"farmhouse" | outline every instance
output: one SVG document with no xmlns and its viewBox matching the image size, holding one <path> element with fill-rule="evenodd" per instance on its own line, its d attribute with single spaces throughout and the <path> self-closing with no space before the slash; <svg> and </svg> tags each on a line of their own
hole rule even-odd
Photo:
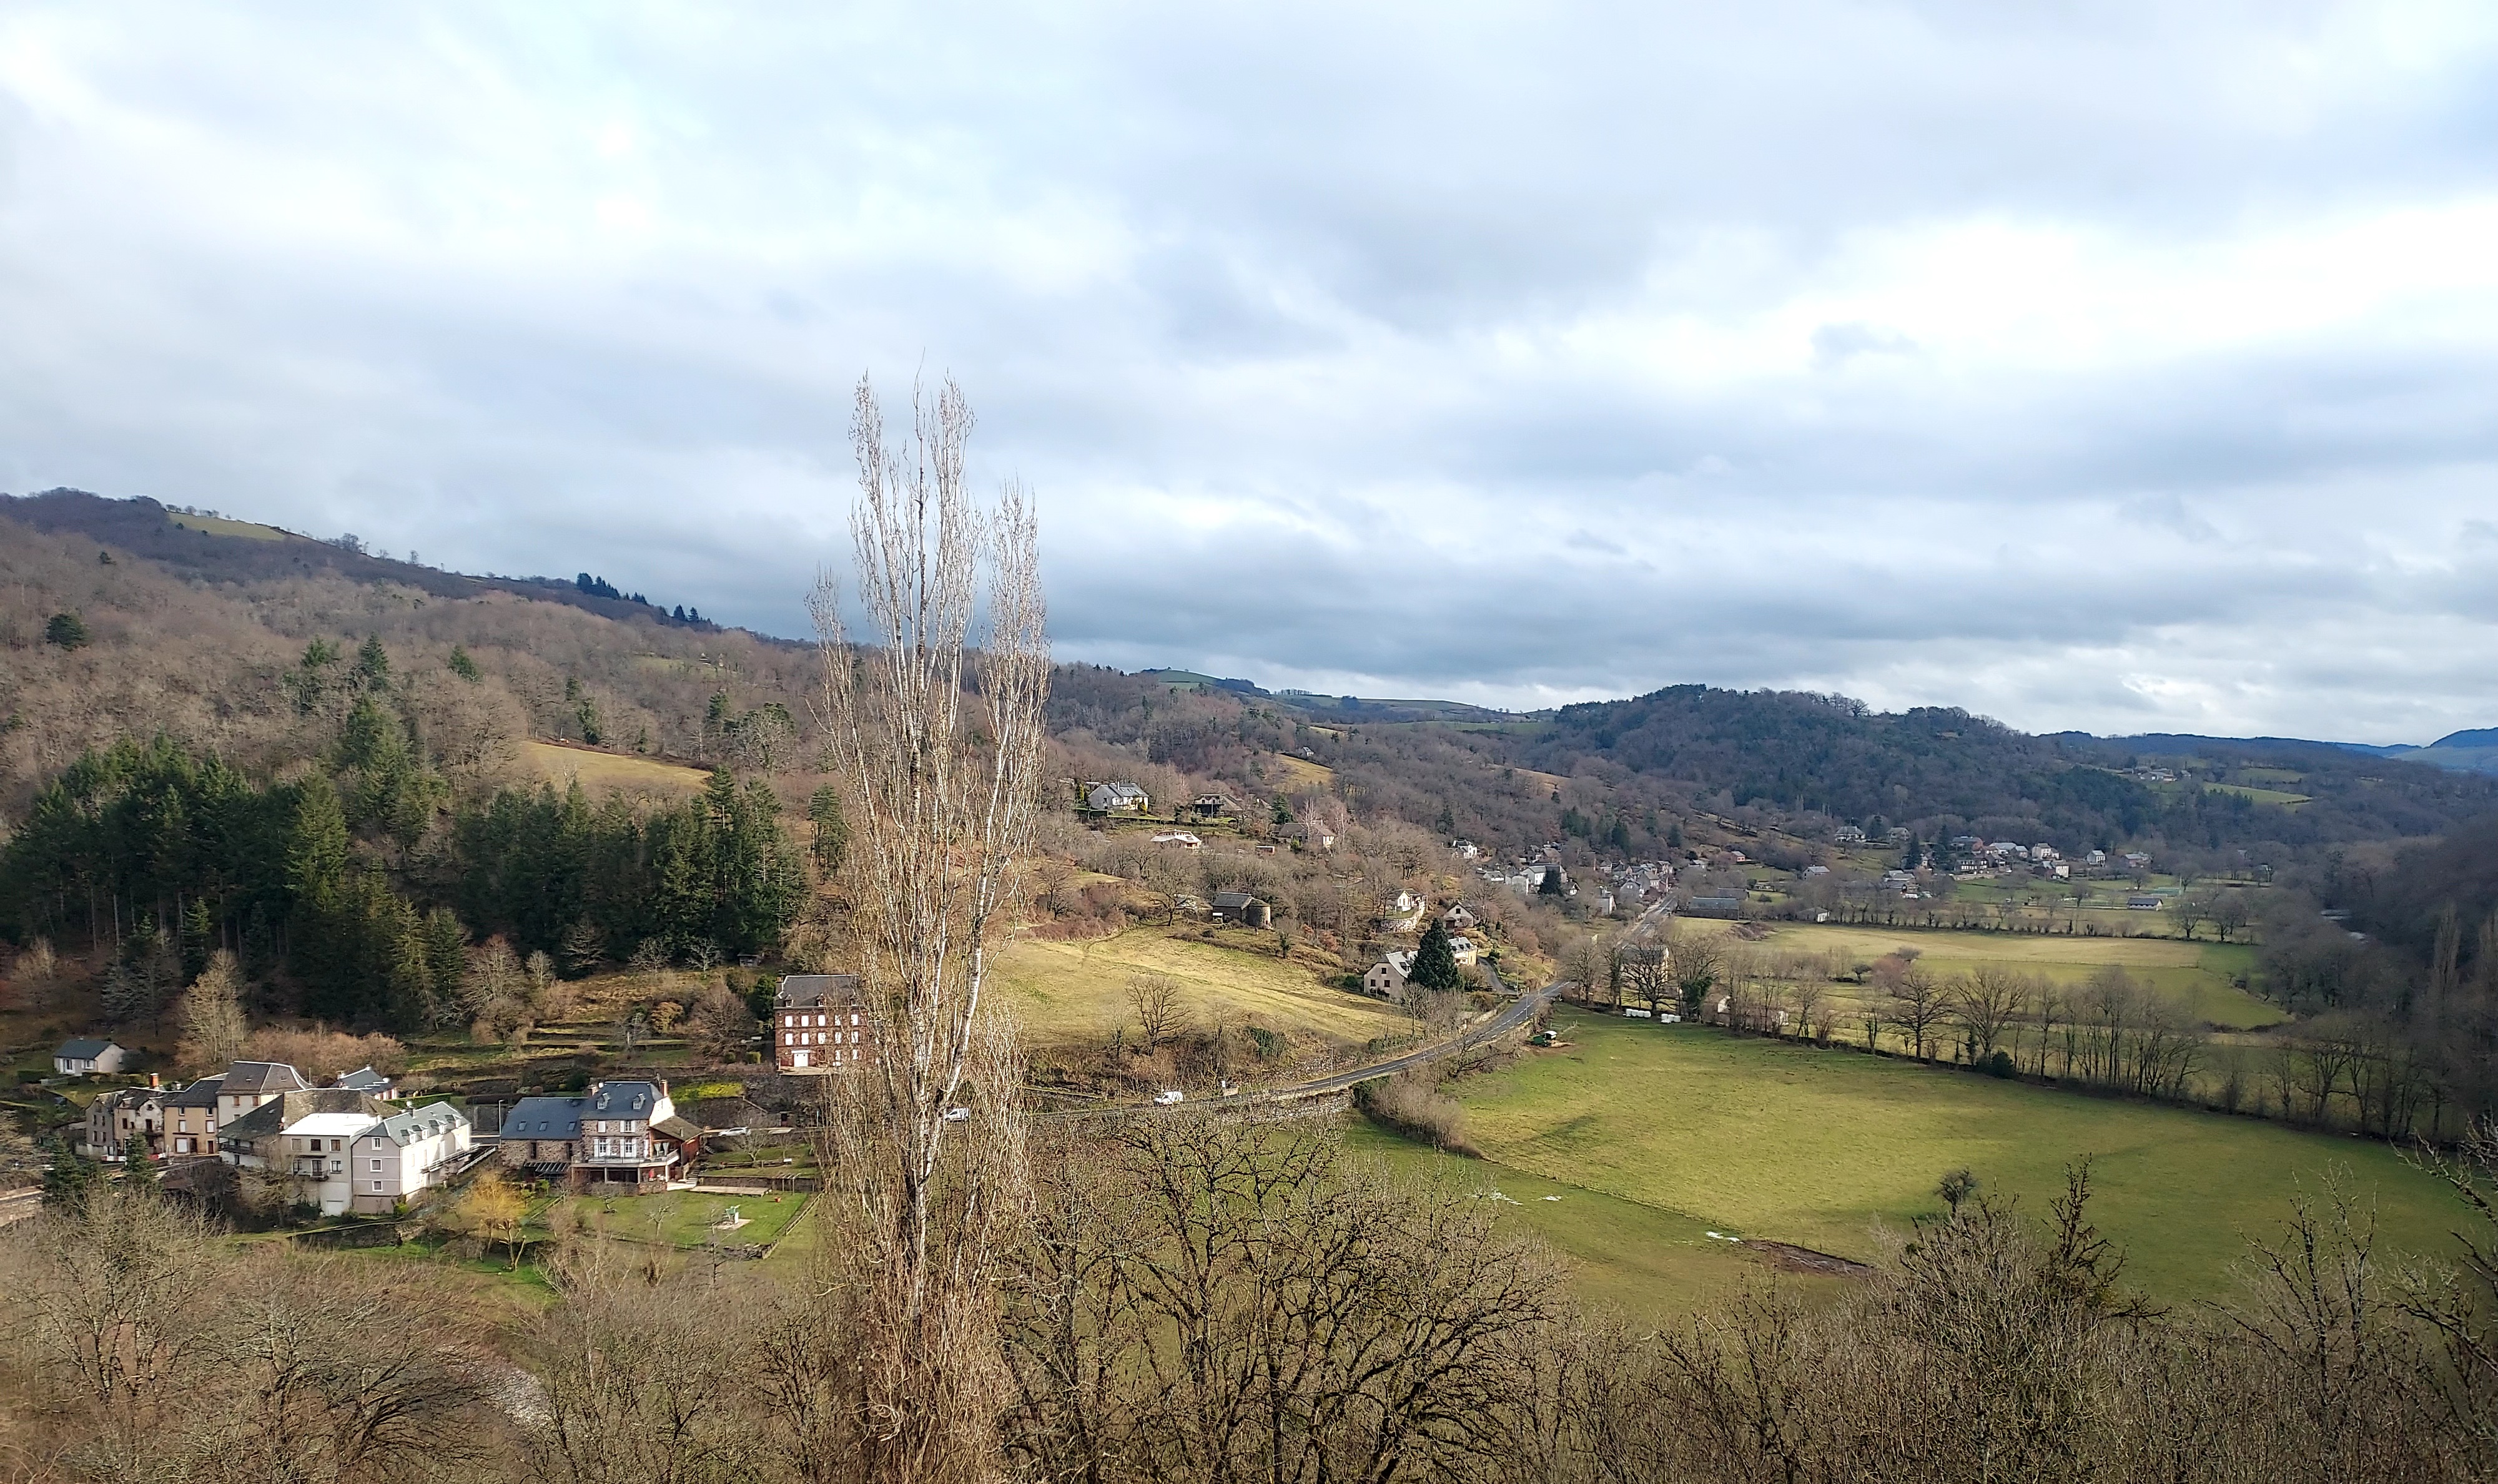
<svg viewBox="0 0 2498 1484">
<path fill-rule="evenodd" d="M 1452 933 L 1463 932 L 1477 926 L 1480 920 L 1462 901 L 1454 903 L 1439 915 L 1439 923 Z"/>
<path fill-rule="evenodd" d="M 1238 892 L 1218 892 L 1212 896 L 1209 905 L 1210 914 L 1215 920 L 1233 922 L 1252 929 L 1265 929 L 1271 927 L 1271 910 L 1268 904 L 1249 894 Z"/>
<path fill-rule="evenodd" d="M 1191 812 L 1199 819 L 1214 819 L 1238 816 L 1239 806 L 1229 795 L 1218 792 L 1196 795 L 1190 805 Z"/>
<path fill-rule="evenodd" d="M 1286 838 L 1297 842 L 1311 850 L 1332 850 L 1336 840 L 1335 833 L 1329 827 L 1313 822 L 1304 822 L 1288 826 L 1281 832 Z"/>
<path fill-rule="evenodd" d="M 1091 810 L 1106 813 L 1114 812 L 1143 814 L 1149 811 L 1150 802 L 1145 790 L 1131 782 L 1088 782 L 1085 786 L 1085 805 Z"/>
<path fill-rule="evenodd" d="M 773 1015 L 776 1064 L 785 1071 L 811 1073 L 848 1070 L 873 1058 L 874 1026 L 867 1023 L 859 977 L 847 974 L 800 974 L 784 977 L 776 994 Z"/>
<path fill-rule="evenodd" d="M 108 1039 L 76 1038 L 66 1041 L 56 1050 L 52 1059 L 56 1074 L 70 1076 L 109 1075 L 119 1071 L 130 1056 L 130 1052 Z"/>
<path fill-rule="evenodd" d="M 1415 954 L 1410 951 L 1393 951 L 1385 955 L 1365 971 L 1361 980 L 1364 993 L 1379 998 L 1392 999 L 1401 998 L 1410 975 Z"/>
</svg>

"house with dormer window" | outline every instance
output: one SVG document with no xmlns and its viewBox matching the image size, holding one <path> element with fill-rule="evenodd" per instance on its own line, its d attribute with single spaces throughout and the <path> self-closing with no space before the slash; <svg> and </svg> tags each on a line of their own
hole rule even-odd
<svg viewBox="0 0 2498 1484">
<path fill-rule="evenodd" d="M 499 1158 L 505 1166 L 525 1175 L 563 1180 L 575 1189 L 598 1193 L 633 1193 L 665 1190 L 699 1152 L 704 1130 L 676 1115 L 664 1081 L 621 1080 L 595 1083 L 581 1096 L 528 1096 L 516 1103 L 500 1124 Z"/>
</svg>

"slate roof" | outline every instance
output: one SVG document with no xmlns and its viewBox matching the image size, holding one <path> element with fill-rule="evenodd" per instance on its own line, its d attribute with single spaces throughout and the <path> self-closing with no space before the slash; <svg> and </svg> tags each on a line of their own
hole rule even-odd
<svg viewBox="0 0 2498 1484">
<path fill-rule="evenodd" d="M 467 1118 L 449 1103 L 436 1102 L 424 1107 L 396 1114 L 384 1119 L 373 1128 L 367 1131 L 368 1135 L 377 1133 L 402 1148 L 413 1142 L 449 1131 L 454 1125 L 465 1125 Z"/>
<path fill-rule="evenodd" d="M 775 1006 L 779 1009 L 809 1009 L 855 1006 L 861 1000 L 859 976 L 848 974 L 798 974 L 784 977 L 776 994 Z"/>
<path fill-rule="evenodd" d="M 659 1089 L 652 1083 L 637 1080 L 606 1082 L 593 1086 L 589 1101 L 588 1114 L 614 1119 L 649 1119 L 661 1094 Z"/>
<path fill-rule="evenodd" d="M 305 1089 L 308 1086 L 298 1071 L 290 1064 L 254 1061 L 237 1061 L 225 1075 L 221 1093 L 228 1095 L 267 1095 Z"/>
<path fill-rule="evenodd" d="M 1211 904 L 1216 910 L 1237 911 L 1261 900 L 1250 894 L 1238 892 L 1219 892 L 1212 895 Z"/>
<path fill-rule="evenodd" d="M 366 1093 L 347 1089 L 306 1089 L 282 1093 L 227 1123 L 219 1132 L 228 1144 L 246 1143 L 278 1134 L 303 1119 L 323 1114 L 358 1114 L 374 1121 L 388 1114 L 388 1106 Z"/>
<path fill-rule="evenodd" d="M 224 1078 L 223 1074 L 203 1078 L 165 1097 L 162 1107 L 170 1108 L 214 1108 Z"/>
<path fill-rule="evenodd" d="M 642 1081 L 621 1081 L 598 1084 L 588 1096 L 542 1095 L 524 1098 L 515 1104 L 501 1124 L 500 1135 L 505 1140 L 578 1139 L 584 1118 L 649 1119 L 660 1093 L 656 1085 Z"/>
<path fill-rule="evenodd" d="M 587 1098 L 542 1095 L 523 1098 L 514 1105 L 499 1126 L 503 1140 L 565 1140 L 578 1138 Z"/>
<path fill-rule="evenodd" d="M 113 1048 L 115 1043 L 108 1039 L 82 1038 L 74 1038 L 63 1043 L 55 1054 L 55 1059 L 93 1060 L 109 1050 Z"/>
<path fill-rule="evenodd" d="M 375 1071 L 370 1065 L 343 1074 L 335 1080 L 334 1087 L 361 1091 L 379 1092 L 391 1087 L 391 1079 Z"/>
<path fill-rule="evenodd" d="M 706 1134 L 707 1130 L 679 1116 L 672 1116 L 652 1125 L 654 1131 L 682 1142 L 697 1140 Z"/>
</svg>

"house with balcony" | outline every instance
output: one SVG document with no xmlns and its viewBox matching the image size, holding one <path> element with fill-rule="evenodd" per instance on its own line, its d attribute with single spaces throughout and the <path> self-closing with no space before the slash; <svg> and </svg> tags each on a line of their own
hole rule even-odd
<svg viewBox="0 0 2498 1484">
<path fill-rule="evenodd" d="M 347 1213 L 353 1195 L 347 1145 L 374 1124 L 375 1120 L 364 1113 L 314 1113 L 286 1126 L 280 1135 L 272 1167 L 284 1170 L 297 1204 L 316 1206 L 324 1216 Z"/>
<path fill-rule="evenodd" d="M 471 1128 L 467 1117 L 447 1103 L 437 1103 L 386 1116 L 353 1138 L 349 1145 L 350 1209 L 358 1215 L 387 1215 L 423 1190 L 438 1184 L 460 1169 L 471 1148 Z"/>
<path fill-rule="evenodd" d="M 664 1081 L 624 1080 L 593 1083 L 585 1094 L 574 1096 L 533 1096 L 521 1099 L 502 1120 L 498 1156 L 505 1166 L 525 1176 L 562 1180 L 578 1191 L 628 1194 L 663 1190 L 698 1156 L 705 1130 L 677 1116 Z"/>
<path fill-rule="evenodd" d="M 297 1125 L 309 1118 L 356 1116 L 368 1124 L 394 1112 L 389 1104 L 368 1093 L 340 1088 L 304 1089 L 279 1093 L 220 1126 L 218 1156 L 241 1170 L 286 1171 L 292 1153 L 301 1152 L 286 1141 Z"/>
</svg>

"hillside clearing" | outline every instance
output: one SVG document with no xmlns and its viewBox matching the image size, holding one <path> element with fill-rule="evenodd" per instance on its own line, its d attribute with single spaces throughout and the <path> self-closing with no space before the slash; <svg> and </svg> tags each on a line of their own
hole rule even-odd
<svg viewBox="0 0 2498 1484">
<path fill-rule="evenodd" d="M 529 764 L 541 776 L 560 787 L 576 777 L 591 794 L 641 793 L 679 797 L 701 790 L 711 776 L 701 770 L 654 760 L 532 740 L 525 745 Z"/>
<path fill-rule="evenodd" d="M 2314 1195 L 2330 1171 L 2346 1170 L 2360 1200 L 2374 1203 L 2386 1247 L 2442 1252 L 2456 1208 L 2441 1185 L 2379 1143 L 2304 1133 L 2248 1119 L 2089 1096 L 1892 1059 L 1685 1027 L 1650 1027 L 1562 1011 L 1553 1022 L 1572 1044 L 1464 1084 L 1468 1135 L 1494 1162 L 1684 1216 L 1720 1231 L 1869 1260 L 1880 1255 L 1874 1223 L 1900 1225 L 1941 1209 L 1933 1187 L 1945 1171 L 1970 1167 L 1988 1189 L 2043 1216 L 2070 1161 L 2094 1159 L 2094 1220 L 2129 1251 L 2129 1279 L 2170 1301 L 2223 1296 L 2245 1234 L 2270 1231 L 2302 1190 Z"/>
<path fill-rule="evenodd" d="M 168 512 L 168 521 L 176 528 L 199 531 L 207 534 L 261 541 L 281 542 L 290 539 L 289 533 L 272 526 L 212 516 Z"/>
<path fill-rule="evenodd" d="M 1279 1029 L 1307 1031 L 1339 1042 L 1358 1043 L 1413 1029 L 1413 1021 L 1374 1000 L 1325 985 L 1311 968 L 1265 954 L 1180 937 L 1168 929 L 1136 926 L 1110 937 L 1064 942 L 1019 937 L 1002 953 L 996 973 L 1002 998 L 1031 1033 L 1044 1039 L 1105 1041 L 1128 1015 L 1124 995 L 1131 975 L 1142 971 L 1169 974 L 1181 983 L 1187 1014 L 1199 1019 L 1218 1001 Z"/>
</svg>

